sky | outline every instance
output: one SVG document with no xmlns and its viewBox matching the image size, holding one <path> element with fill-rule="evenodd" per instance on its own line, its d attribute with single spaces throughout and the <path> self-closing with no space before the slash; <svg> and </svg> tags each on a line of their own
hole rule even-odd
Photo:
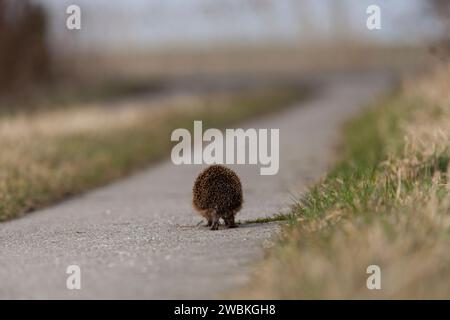
<svg viewBox="0 0 450 320">
<path fill-rule="evenodd" d="M 68 41 L 89 48 L 130 48 L 157 49 L 181 46 L 190 47 L 206 47 L 226 45 L 255 45 L 281 42 L 301 45 L 313 41 L 332 41 L 344 37 L 366 41 L 401 43 L 419 42 L 436 34 L 437 25 L 424 8 L 424 0 L 241 0 L 32 0 L 45 5 L 51 18 L 51 29 L 55 42 Z M 78 4 L 82 11 L 82 30 L 68 32 L 65 27 L 66 7 L 71 4 Z M 380 5 L 382 30 L 370 31 L 366 28 L 367 13 L 365 9 L 372 4 Z"/>
</svg>

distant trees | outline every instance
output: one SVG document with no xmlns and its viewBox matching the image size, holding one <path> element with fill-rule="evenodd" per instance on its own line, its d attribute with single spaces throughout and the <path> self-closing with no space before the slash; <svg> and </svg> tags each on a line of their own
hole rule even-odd
<svg viewBox="0 0 450 320">
<path fill-rule="evenodd" d="M 443 27 L 443 32 L 438 44 L 432 48 L 432 49 L 437 56 L 441 58 L 446 59 L 450 57 L 450 1 L 446 0 L 430 0 L 429 4 L 432 10 L 441 23 Z"/>
<path fill-rule="evenodd" d="M 430 0 L 430 3 L 434 12 L 439 19 L 440 19 L 444 26 L 447 38 L 448 37 L 450 37 L 450 1 L 446 0 Z"/>
<path fill-rule="evenodd" d="M 49 78 L 51 65 L 50 60 L 50 54 L 47 41 L 47 18 L 44 9 L 40 6 L 36 4 L 32 4 L 29 0 L 13 1 L 9 0 L 0 0 L 0 93 L 11 92 L 24 89 Z"/>
</svg>

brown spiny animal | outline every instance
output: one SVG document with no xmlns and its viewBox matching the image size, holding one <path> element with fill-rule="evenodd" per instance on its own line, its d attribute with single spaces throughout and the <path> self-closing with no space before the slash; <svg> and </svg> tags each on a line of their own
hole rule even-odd
<svg viewBox="0 0 450 320">
<path fill-rule="evenodd" d="M 235 216 L 242 206 L 243 200 L 241 181 L 234 171 L 222 165 L 211 165 L 199 174 L 195 182 L 193 189 L 193 205 L 200 215 L 207 219 L 207 225 L 213 230 L 218 230 L 221 217 L 224 221 L 226 226 L 230 228 L 236 227 L 235 220 Z"/>
</svg>

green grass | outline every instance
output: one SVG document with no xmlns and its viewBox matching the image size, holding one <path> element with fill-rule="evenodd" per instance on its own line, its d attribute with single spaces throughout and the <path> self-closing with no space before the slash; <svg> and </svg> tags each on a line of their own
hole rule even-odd
<svg viewBox="0 0 450 320">
<path fill-rule="evenodd" d="M 370 201 L 377 190 L 376 175 L 382 161 L 387 159 L 387 145 L 391 146 L 400 142 L 401 138 L 399 130 L 399 118 L 395 107 L 389 103 L 381 110 L 370 110 L 357 120 L 349 123 L 345 129 L 345 147 L 343 159 L 326 178 L 324 182 L 315 187 L 300 201 L 295 209 L 296 213 L 307 219 L 312 219 L 323 216 L 330 208 L 335 207 L 349 211 L 353 213 L 366 210 L 370 205 Z M 385 199 L 391 199 L 394 191 L 388 185 L 384 192 Z"/>
<path fill-rule="evenodd" d="M 319 298 L 450 298 L 450 288 L 447 284 L 450 280 L 450 191 L 448 180 L 450 150 L 449 143 L 449 109 L 444 100 L 429 101 L 428 91 L 433 85 L 421 91 L 417 89 L 398 93 L 384 99 L 347 125 L 344 130 L 345 142 L 341 160 L 325 179 L 314 187 L 293 206 L 291 215 L 282 217 L 289 219 L 282 235 L 261 265 L 256 268 L 253 283 L 236 295 L 240 298 L 274 298 L 278 299 Z M 380 265 L 384 279 L 382 290 L 371 291 L 366 288 L 366 268 L 372 264 Z"/>
<path fill-rule="evenodd" d="M 295 102 L 305 98 L 305 91 L 301 88 L 280 88 L 270 89 L 265 88 L 230 94 L 213 94 L 191 98 L 176 98 L 159 107 L 125 107 L 125 111 L 115 110 L 110 111 L 102 107 L 95 109 L 78 109 L 39 111 L 28 116 L 12 115 L 0 118 L 0 137 L 4 151 L 0 156 L 0 221 L 4 221 L 53 203 L 71 195 L 77 194 L 109 182 L 144 167 L 169 155 L 173 144 L 170 140 L 171 132 L 176 128 L 193 128 L 193 120 L 203 120 L 203 126 L 220 128 L 235 125 L 247 118 L 259 116 L 285 108 Z"/>
</svg>

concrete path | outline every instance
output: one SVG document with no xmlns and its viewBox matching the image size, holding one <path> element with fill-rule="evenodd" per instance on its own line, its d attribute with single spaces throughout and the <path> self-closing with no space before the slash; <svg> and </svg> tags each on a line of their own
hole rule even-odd
<svg viewBox="0 0 450 320">
<path fill-rule="evenodd" d="M 191 188 L 202 166 L 174 166 L 169 160 L 126 179 L 52 207 L 0 225 L 0 298 L 64 299 L 71 298 L 179 299 L 216 298 L 244 284 L 249 278 L 252 265 L 263 257 L 264 246 L 268 245 L 278 227 L 276 223 L 243 225 L 236 229 L 213 231 L 196 225 L 201 219 L 195 215 L 191 206 Z M 280 172 L 274 176 L 259 176 L 259 166 L 233 166 L 243 182 L 245 204 L 237 219 L 246 220 L 268 216 L 287 209 L 292 202 L 291 197 L 298 194 L 324 174 L 331 163 L 338 136 L 339 126 L 389 85 L 388 76 L 380 74 L 341 75 L 319 79 L 322 89 L 315 97 L 274 116 L 247 123 L 243 127 L 280 128 Z M 66 267 L 77 264 L 81 269 L 81 290 L 67 290 L 66 285 Z"/>
</svg>

